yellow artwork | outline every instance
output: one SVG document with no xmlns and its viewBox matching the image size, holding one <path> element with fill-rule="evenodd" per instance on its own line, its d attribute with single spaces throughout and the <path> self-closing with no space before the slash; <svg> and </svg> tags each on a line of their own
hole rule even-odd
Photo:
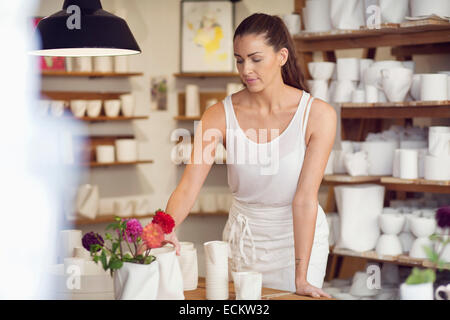
<svg viewBox="0 0 450 320">
<path fill-rule="evenodd" d="M 232 17 L 225 15 L 226 7 L 229 7 L 231 15 L 231 3 L 227 1 L 207 1 L 205 2 L 187 2 L 183 3 L 184 21 L 183 39 L 182 68 L 182 72 L 209 71 L 231 71 L 232 67 L 232 57 L 231 52 L 232 48 L 231 33 Z"/>
</svg>

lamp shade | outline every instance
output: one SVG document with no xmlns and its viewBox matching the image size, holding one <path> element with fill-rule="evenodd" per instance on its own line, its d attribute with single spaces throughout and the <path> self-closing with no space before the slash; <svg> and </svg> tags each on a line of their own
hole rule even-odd
<svg viewBox="0 0 450 320">
<path fill-rule="evenodd" d="M 63 6 L 62 10 L 41 20 L 37 27 L 37 32 L 39 32 L 42 44 L 42 49 L 31 51 L 29 54 L 45 56 L 105 56 L 128 55 L 142 53 L 132 33 L 125 20 L 102 9 L 101 0 L 65 0 Z"/>
</svg>

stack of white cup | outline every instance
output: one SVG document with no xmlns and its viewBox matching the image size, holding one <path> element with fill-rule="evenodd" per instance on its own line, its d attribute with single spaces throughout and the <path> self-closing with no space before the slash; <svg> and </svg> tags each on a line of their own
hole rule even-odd
<svg viewBox="0 0 450 320">
<path fill-rule="evenodd" d="M 329 87 L 328 83 L 332 76 L 335 69 L 335 63 L 331 62 L 308 62 L 308 68 L 309 72 L 314 80 L 309 81 L 310 88 L 309 89 L 312 95 L 317 98 L 321 99 L 327 102 L 331 101 L 330 100 L 329 90 L 328 87 Z"/>
<path fill-rule="evenodd" d="M 179 261 L 180 266 L 183 278 L 183 287 L 185 291 L 191 290 L 195 290 L 198 285 L 198 271 L 197 250 L 192 242 L 180 242 L 180 256 L 177 256 Z"/>
<path fill-rule="evenodd" d="M 229 298 L 228 259 L 228 243 L 223 241 L 211 241 L 204 243 L 206 270 L 206 298 L 209 300 L 225 300 Z"/>
</svg>

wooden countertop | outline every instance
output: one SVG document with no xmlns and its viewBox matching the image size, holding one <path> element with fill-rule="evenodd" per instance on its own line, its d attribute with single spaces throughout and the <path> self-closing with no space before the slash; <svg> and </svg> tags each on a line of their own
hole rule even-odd
<svg viewBox="0 0 450 320">
<path fill-rule="evenodd" d="M 300 296 L 293 293 L 274 289 L 266 288 L 262 288 L 262 300 L 331 300 L 327 298 L 314 298 L 306 296 Z M 205 278 L 200 277 L 198 281 L 198 285 L 196 290 L 188 291 L 184 291 L 185 300 L 206 300 L 206 289 Z M 235 300 L 235 295 L 234 286 L 233 282 L 229 282 L 229 300 Z"/>
</svg>

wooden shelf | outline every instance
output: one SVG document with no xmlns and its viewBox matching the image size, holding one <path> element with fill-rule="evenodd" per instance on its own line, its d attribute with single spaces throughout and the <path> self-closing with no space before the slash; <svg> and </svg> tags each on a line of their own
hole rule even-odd
<svg viewBox="0 0 450 320">
<path fill-rule="evenodd" d="M 120 162 L 106 163 L 102 163 L 94 162 L 84 163 L 80 164 L 80 166 L 89 167 L 100 167 L 119 166 L 135 165 L 146 164 L 150 164 L 155 162 L 152 160 L 140 160 L 142 161 L 128 162 Z"/>
<path fill-rule="evenodd" d="M 402 102 L 394 103 L 390 102 L 386 103 L 372 103 L 368 104 L 358 103 L 343 103 L 341 106 L 341 119 L 392 119 L 394 118 L 401 119 L 421 117 L 434 118 L 450 118 L 450 100 L 445 101 L 422 101 Z"/>
<path fill-rule="evenodd" d="M 117 73 L 88 72 L 77 72 L 55 71 L 42 71 L 41 74 L 46 77 L 88 77 L 92 78 L 107 77 L 126 77 L 141 76 L 144 74 L 140 72 Z"/>
<path fill-rule="evenodd" d="M 420 192 L 439 193 L 450 194 L 450 181 L 434 181 L 422 179 L 416 179 L 412 180 L 408 179 L 402 179 L 391 177 L 381 177 L 381 183 L 389 190 L 397 191 L 416 192 Z"/>
<path fill-rule="evenodd" d="M 323 179 L 323 183 L 328 185 L 337 184 L 349 184 L 370 183 L 375 183 L 380 182 L 381 178 L 381 176 L 352 176 L 344 174 L 338 174 L 334 175 L 325 175 Z"/>
<path fill-rule="evenodd" d="M 201 120 L 201 116 L 195 117 L 180 116 L 176 116 L 175 115 L 174 120 L 183 121 L 197 121 Z"/>
<path fill-rule="evenodd" d="M 202 72 L 198 73 L 178 73 L 174 74 L 175 77 L 180 78 L 210 78 L 208 77 L 215 78 L 230 78 L 239 77 L 239 73 L 221 72 Z"/>
<path fill-rule="evenodd" d="M 112 215 L 103 215 L 99 216 L 94 219 L 82 218 L 76 219 L 78 220 L 73 221 L 74 224 L 78 226 L 81 225 L 100 224 L 101 223 L 114 222 L 116 216 L 111 214 Z M 135 215 L 128 217 L 122 217 L 125 219 L 133 219 L 131 218 L 139 219 L 150 218 L 154 216 L 154 213 L 150 213 L 152 214 L 148 214 L 140 216 Z"/>
<path fill-rule="evenodd" d="M 134 116 L 128 117 L 124 116 L 112 117 L 105 116 L 91 117 L 83 117 L 79 118 L 71 116 L 70 119 L 79 120 L 89 122 L 95 122 L 114 121 L 125 121 L 140 120 L 144 120 L 149 118 L 149 116 Z"/>
<path fill-rule="evenodd" d="M 342 49 L 367 48 L 372 48 L 384 46 L 389 47 L 407 45 L 413 45 L 450 42 L 450 22 L 431 19 L 416 21 L 409 21 L 399 24 L 387 24 L 381 25 L 379 29 L 369 29 L 365 27 L 358 30 L 333 30 L 325 32 L 302 32 L 294 36 L 296 47 L 299 52 L 331 51 Z"/>
<path fill-rule="evenodd" d="M 421 267 L 430 268 L 437 269 L 431 262 L 426 259 L 416 259 L 412 258 L 407 255 L 391 256 L 381 256 L 376 253 L 376 251 L 356 252 L 351 250 L 345 249 L 339 249 L 335 248 L 330 250 L 330 254 L 340 256 L 354 257 L 380 262 L 386 262 L 405 266 L 416 267 Z M 445 265 L 443 269 L 450 270 L 450 263 Z"/>
</svg>

